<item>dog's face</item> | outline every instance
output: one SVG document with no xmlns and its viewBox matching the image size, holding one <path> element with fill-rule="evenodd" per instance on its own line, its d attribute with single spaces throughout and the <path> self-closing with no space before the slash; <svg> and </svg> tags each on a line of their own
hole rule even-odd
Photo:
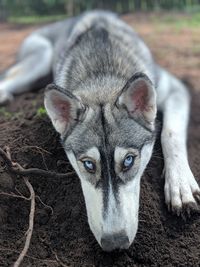
<svg viewBox="0 0 200 267">
<path fill-rule="evenodd" d="M 127 84 L 117 97 L 115 103 L 107 103 L 99 105 L 85 106 L 80 99 L 68 94 L 66 95 L 54 89 L 47 91 L 45 98 L 45 105 L 48 113 L 56 129 L 61 135 L 63 146 L 70 161 L 77 173 L 80 179 L 85 200 L 89 224 L 92 231 L 98 242 L 104 250 L 109 251 L 119 248 L 128 248 L 132 242 L 136 234 L 138 225 L 138 216 L 140 185 L 140 179 L 145 168 L 151 156 L 155 137 L 154 130 L 154 123 L 156 112 L 155 94 L 151 83 L 146 76 L 140 74 L 133 77 Z"/>
</svg>

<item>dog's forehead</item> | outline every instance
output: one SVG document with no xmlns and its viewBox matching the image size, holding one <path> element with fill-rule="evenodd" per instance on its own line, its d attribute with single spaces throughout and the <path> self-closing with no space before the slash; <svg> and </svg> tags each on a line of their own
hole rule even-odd
<svg viewBox="0 0 200 267">
<path fill-rule="evenodd" d="M 119 112 L 112 109 L 108 106 L 99 106 L 94 109 L 89 113 L 90 117 L 85 119 L 86 120 L 76 126 L 74 130 L 71 134 L 66 140 L 64 145 L 67 150 L 73 150 L 76 155 L 84 154 L 91 150 L 90 153 L 96 154 L 97 158 L 97 150 L 99 154 L 103 153 L 109 155 L 113 155 L 117 147 L 141 149 L 145 142 L 153 138 L 153 134 L 147 130 L 143 128 L 140 124 L 131 119 L 124 113 Z"/>
</svg>

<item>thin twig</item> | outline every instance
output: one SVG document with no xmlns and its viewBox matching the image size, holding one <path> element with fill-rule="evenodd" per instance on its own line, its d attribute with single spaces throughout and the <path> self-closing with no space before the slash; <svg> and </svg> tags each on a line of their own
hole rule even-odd
<svg viewBox="0 0 200 267">
<path fill-rule="evenodd" d="M 63 267 L 69 267 L 69 265 L 67 265 L 61 261 L 57 255 L 57 253 L 53 251 L 53 253 L 55 256 L 57 262 Z"/>
<path fill-rule="evenodd" d="M 27 146 L 23 146 L 21 149 L 21 150 L 25 150 L 26 148 L 31 149 L 36 149 L 37 153 L 38 151 L 39 153 L 42 157 L 44 165 L 46 170 L 48 170 L 48 168 L 46 164 L 45 159 L 43 152 L 47 154 L 51 154 L 52 156 L 52 153 L 40 147 L 36 146 L 32 146 L 26 145 Z"/>
<path fill-rule="evenodd" d="M 38 199 L 43 206 L 51 210 L 51 214 L 52 216 L 54 212 L 52 207 L 44 203 L 38 195 L 35 197 L 38 198 Z"/>
<path fill-rule="evenodd" d="M 14 264 L 14 267 L 19 267 L 25 256 L 26 255 L 29 248 L 32 235 L 33 231 L 34 220 L 35 208 L 35 194 L 34 190 L 32 186 L 26 177 L 24 180 L 30 192 L 31 205 L 29 217 L 29 225 L 28 229 L 25 243 L 24 247 L 19 256 L 17 260 Z"/>
<path fill-rule="evenodd" d="M 13 193 L 9 193 L 0 191 L 0 195 L 1 195 L 9 197 L 20 198 L 28 201 L 31 199 L 29 198 L 28 198 L 22 195 L 18 195 Z"/>
<path fill-rule="evenodd" d="M 33 149 L 31 148 L 36 149 L 38 149 L 36 150 L 42 151 L 48 154 L 52 155 L 52 153 L 42 148 L 37 146 L 26 145 L 21 148 L 23 149 L 29 148 Z"/>
<path fill-rule="evenodd" d="M 52 171 L 48 171 L 36 168 L 32 168 L 26 169 L 22 167 L 19 163 L 15 163 L 11 161 L 10 157 L 9 150 L 5 149 L 7 150 L 7 154 L 4 150 L 0 148 L 0 155 L 4 161 L 6 165 L 9 172 L 19 175 L 24 176 L 28 176 L 32 177 L 41 176 L 48 178 L 67 178 L 72 177 L 76 174 L 75 173 L 74 171 L 66 173 L 59 173 Z"/>
</svg>

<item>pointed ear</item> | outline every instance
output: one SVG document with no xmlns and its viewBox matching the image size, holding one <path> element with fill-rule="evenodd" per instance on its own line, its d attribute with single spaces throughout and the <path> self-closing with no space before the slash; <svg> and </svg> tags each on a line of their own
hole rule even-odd
<svg viewBox="0 0 200 267">
<path fill-rule="evenodd" d="M 142 119 L 146 122 L 150 124 L 154 122 L 156 115 L 157 110 L 156 105 L 156 93 L 152 83 L 148 77 L 145 74 L 141 73 L 136 73 L 127 83 L 123 89 L 122 92 L 119 97 L 117 103 L 118 106 L 122 106 L 126 108 L 130 116 L 136 119 Z"/>
<path fill-rule="evenodd" d="M 79 100 L 72 94 L 68 92 L 63 93 L 59 87 L 54 84 L 51 84 L 47 86 L 45 93 L 44 103 L 47 113 L 51 120 L 53 125 L 57 132 L 58 132 L 62 135 L 61 136 L 65 133 L 75 124 L 81 109 L 83 109 L 83 106 Z"/>
</svg>

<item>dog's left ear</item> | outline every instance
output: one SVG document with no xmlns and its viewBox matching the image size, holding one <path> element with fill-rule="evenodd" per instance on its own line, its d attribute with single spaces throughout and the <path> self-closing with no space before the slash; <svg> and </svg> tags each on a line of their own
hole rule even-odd
<svg viewBox="0 0 200 267">
<path fill-rule="evenodd" d="M 80 101 L 80 100 L 75 97 L 74 95 L 67 91 L 63 93 L 61 88 L 54 84 L 51 84 L 47 86 L 45 93 L 44 103 L 47 113 L 51 120 L 53 125 L 57 132 L 59 132 L 62 136 L 72 127 L 76 124 L 79 115 L 81 110 L 83 110 L 83 106 Z"/>
<path fill-rule="evenodd" d="M 142 119 L 147 123 L 151 125 L 154 122 L 156 115 L 157 110 L 156 105 L 156 93 L 152 83 L 148 77 L 145 74 L 141 73 L 136 73 L 127 83 L 123 89 L 117 101 L 117 106 L 121 106 L 126 108 L 130 116 L 134 118 L 135 119 Z"/>
</svg>

